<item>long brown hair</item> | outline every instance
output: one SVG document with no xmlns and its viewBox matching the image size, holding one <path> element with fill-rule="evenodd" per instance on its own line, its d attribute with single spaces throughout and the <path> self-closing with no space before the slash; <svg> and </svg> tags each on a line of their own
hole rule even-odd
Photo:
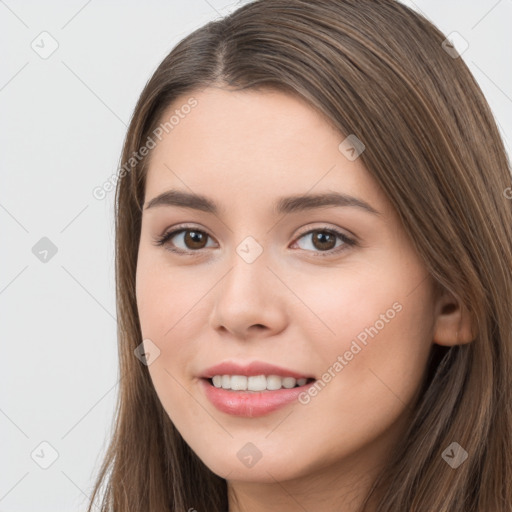
<svg viewBox="0 0 512 512">
<path fill-rule="evenodd" d="M 115 512 L 228 511 L 227 482 L 210 471 L 185 443 L 160 404 L 146 367 L 133 353 L 142 340 L 135 295 L 135 276 L 148 157 L 133 158 L 152 136 L 162 119 L 162 114 L 178 96 L 189 95 L 212 85 L 242 89 L 272 88 L 301 96 L 326 116 L 344 137 L 354 133 L 367 147 L 359 157 L 397 210 L 404 227 L 438 287 L 451 291 L 472 315 L 477 334 L 472 343 L 447 347 L 433 345 L 428 375 L 414 409 L 413 419 L 401 443 L 369 494 L 378 497 L 378 512 L 506 512 L 512 508 L 512 203 L 505 191 L 511 186 L 510 164 L 495 121 L 482 92 L 461 57 L 447 50 L 445 35 L 418 13 L 393 0 L 261 0 L 246 4 L 228 16 L 209 23 L 184 38 L 162 62 L 142 92 L 128 130 L 121 159 L 131 164 L 119 177 L 116 192 L 116 269 L 120 388 L 112 437 L 89 504 L 102 494 L 101 510 Z M 468 452 L 468 459 L 455 470 L 443 460 L 442 453 L 454 440 Z"/>
</svg>

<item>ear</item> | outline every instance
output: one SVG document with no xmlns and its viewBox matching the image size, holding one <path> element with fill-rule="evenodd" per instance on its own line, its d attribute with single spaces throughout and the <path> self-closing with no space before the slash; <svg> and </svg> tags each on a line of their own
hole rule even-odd
<svg viewBox="0 0 512 512">
<path fill-rule="evenodd" d="M 437 299 L 435 306 L 436 317 L 434 327 L 434 337 L 433 342 L 439 345 L 448 346 L 467 344 L 474 340 L 476 336 L 476 330 L 473 325 L 471 314 L 458 298 L 444 288 Z"/>
</svg>

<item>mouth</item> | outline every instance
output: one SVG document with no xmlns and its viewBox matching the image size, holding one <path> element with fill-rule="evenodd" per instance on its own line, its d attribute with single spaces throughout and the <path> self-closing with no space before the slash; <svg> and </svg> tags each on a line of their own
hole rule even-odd
<svg viewBox="0 0 512 512">
<path fill-rule="evenodd" d="M 309 387 L 313 386 L 317 380 L 313 378 L 298 378 L 258 375 L 249 377 L 234 375 L 217 375 L 210 378 L 199 378 L 203 394 L 218 411 L 228 415 L 243 418 L 253 418 L 268 415 L 286 406 L 301 403 L 300 398 L 303 393 L 307 393 Z M 262 389 L 265 382 L 265 389 Z"/>
<path fill-rule="evenodd" d="M 203 393 L 216 409 L 226 414 L 234 416 L 250 418 L 266 415 L 283 407 L 300 401 L 300 396 L 318 380 L 311 375 L 304 374 L 300 371 L 282 367 L 262 361 L 239 361 L 227 360 L 203 371 L 199 379 Z"/>
</svg>

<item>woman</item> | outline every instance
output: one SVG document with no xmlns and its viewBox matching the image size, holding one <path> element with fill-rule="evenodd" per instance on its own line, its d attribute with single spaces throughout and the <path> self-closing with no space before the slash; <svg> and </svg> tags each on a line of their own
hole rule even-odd
<svg viewBox="0 0 512 512">
<path fill-rule="evenodd" d="M 105 487 L 101 510 L 204 511 L 314 510 L 319 511 L 505 512 L 511 509 L 512 233 L 510 165 L 488 104 L 463 61 L 439 30 L 409 8 L 391 0 L 259 0 L 186 36 L 166 57 L 142 92 L 126 137 L 116 197 L 116 265 L 121 386 L 114 434 L 91 500 Z"/>
</svg>

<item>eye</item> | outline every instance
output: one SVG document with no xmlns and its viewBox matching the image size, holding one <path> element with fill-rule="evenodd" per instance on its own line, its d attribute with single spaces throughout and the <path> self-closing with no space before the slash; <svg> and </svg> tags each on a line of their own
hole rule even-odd
<svg viewBox="0 0 512 512">
<path fill-rule="evenodd" d="M 312 248 L 313 252 L 326 253 L 324 254 L 319 254 L 320 257 L 332 255 L 347 249 L 348 247 L 355 246 L 356 242 L 341 232 L 333 228 L 323 227 L 317 229 L 311 230 L 305 233 L 298 238 L 298 240 L 309 238 L 309 242 L 300 247 L 302 249 L 309 250 Z M 336 244 L 339 239 L 340 243 Z"/>
<path fill-rule="evenodd" d="M 169 232 L 155 239 L 155 245 L 160 246 L 165 246 L 167 250 L 177 253 L 185 253 L 196 252 L 202 249 L 206 248 L 205 242 L 210 236 L 204 231 L 190 227 L 179 227 L 179 228 Z M 170 243 L 174 238 L 178 244 L 184 245 L 184 247 L 177 247 L 175 242 Z"/>
</svg>

